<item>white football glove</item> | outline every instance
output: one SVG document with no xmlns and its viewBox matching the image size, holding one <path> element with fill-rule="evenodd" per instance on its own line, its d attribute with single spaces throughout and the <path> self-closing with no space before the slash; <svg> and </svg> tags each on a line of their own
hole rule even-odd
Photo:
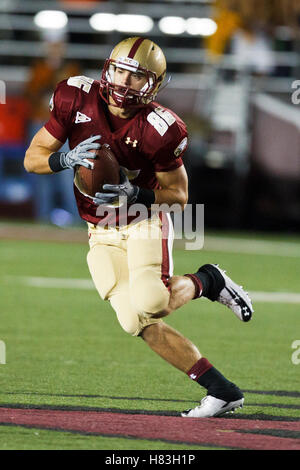
<svg viewBox="0 0 300 470">
<path fill-rule="evenodd" d="M 66 153 L 62 152 L 60 154 L 60 164 L 63 169 L 69 168 L 73 168 L 77 165 L 83 166 L 87 168 L 93 168 L 93 163 L 85 159 L 92 159 L 96 157 L 96 154 L 92 152 L 89 152 L 89 150 L 99 149 L 101 147 L 100 143 L 93 143 L 97 140 L 101 138 L 101 134 L 96 136 L 93 136 L 87 139 L 80 143 L 72 150 Z"/>
<path fill-rule="evenodd" d="M 125 197 L 129 205 L 136 202 L 140 189 L 138 186 L 131 184 L 125 172 L 121 166 L 120 171 L 120 184 L 116 185 L 108 184 L 103 185 L 103 190 L 108 192 L 97 192 L 93 198 L 93 202 L 97 205 L 107 204 L 111 204 L 115 202 L 120 198 Z"/>
</svg>

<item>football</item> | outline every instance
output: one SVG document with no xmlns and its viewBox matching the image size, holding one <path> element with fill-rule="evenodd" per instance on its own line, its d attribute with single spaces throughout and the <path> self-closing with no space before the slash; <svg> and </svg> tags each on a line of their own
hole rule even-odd
<svg viewBox="0 0 300 470">
<path fill-rule="evenodd" d="M 77 171 L 76 169 L 74 182 L 79 191 L 85 195 L 94 197 L 96 192 L 101 192 L 104 184 L 119 184 L 120 178 L 119 170 L 120 170 L 119 164 L 114 154 L 108 144 L 103 144 L 99 150 L 91 150 L 91 152 L 96 153 L 96 158 L 88 159 L 94 165 L 92 169 L 85 168 L 84 166 L 78 166 Z"/>
</svg>

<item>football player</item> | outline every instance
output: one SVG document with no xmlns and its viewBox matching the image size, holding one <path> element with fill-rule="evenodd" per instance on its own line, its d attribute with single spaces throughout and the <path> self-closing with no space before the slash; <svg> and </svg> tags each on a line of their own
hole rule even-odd
<svg viewBox="0 0 300 470">
<path fill-rule="evenodd" d="M 105 185 L 102 191 L 91 197 L 81 193 L 77 187 L 75 178 L 74 190 L 79 213 L 88 224 L 90 249 L 87 259 L 92 278 L 101 298 L 110 302 L 123 329 L 133 336 L 140 336 L 151 349 L 173 366 L 207 389 L 207 394 L 198 407 L 182 413 L 183 417 L 206 417 L 217 416 L 243 405 L 244 398 L 240 389 L 220 373 L 199 351 L 191 341 L 165 323 L 162 319 L 191 300 L 203 297 L 219 302 L 230 308 L 241 321 L 251 320 L 253 310 L 249 296 L 216 265 L 208 264 L 200 267 L 196 272 L 178 276 L 173 276 L 172 249 L 173 234 L 170 216 L 167 212 L 150 211 L 152 204 L 178 204 L 183 211 L 188 199 L 188 180 L 183 161 L 183 155 L 187 146 L 187 129 L 183 121 L 172 111 L 154 101 L 166 75 L 166 60 L 160 47 L 150 40 L 142 37 L 133 37 L 120 41 L 106 61 L 99 81 L 84 76 L 72 77 L 57 84 L 50 106 L 50 120 L 35 135 L 26 153 L 24 163 L 27 171 L 42 174 L 62 171 L 69 168 L 75 170 L 80 164 L 89 168 L 93 164 L 86 159 L 96 156 L 91 151 L 108 143 L 122 167 L 120 185 Z M 137 222 L 128 213 L 133 204 L 141 204 L 147 208 L 147 216 Z M 101 208 L 115 205 L 116 224 L 110 224 L 107 214 Z M 125 219 L 118 204 L 125 198 L 128 210 Z M 71 150 L 66 154 L 58 150 L 68 138 Z"/>
</svg>

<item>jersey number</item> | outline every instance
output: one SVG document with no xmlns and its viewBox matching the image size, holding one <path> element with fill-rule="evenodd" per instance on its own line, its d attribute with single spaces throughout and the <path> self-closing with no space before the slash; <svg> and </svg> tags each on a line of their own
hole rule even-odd
<svg viewBox="0 0 300 470">
<path fill-rule="evenodd" d="M 158 133 L 162 136 L 165 134 L 168 129 L 176 120 L 172 114 L 168 111 L 160 107 L 158 107 L 147 116 L 147 121 L 155 128 Z"/>
<path fill-rule="evenodd" d="M 70 86 L 74 86 L 80 89 L 81 89 L 87 93 L 89 93 L 92 84 L 94 80 L 94 79 L 84 76 L 73 76 L 75 77 L 70 77 L 67 82 L 68 85 Z"/>
</svg>

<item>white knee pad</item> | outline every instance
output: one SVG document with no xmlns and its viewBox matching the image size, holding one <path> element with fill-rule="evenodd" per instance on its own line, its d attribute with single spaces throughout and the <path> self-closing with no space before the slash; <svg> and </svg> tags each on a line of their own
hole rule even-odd
<svg viewBox="0 0 300 470">
<path fill-rule="evenodd" d="M 146 314 L 156 314 L 164 310 L 168 307 L 170 295 L 168 289 L 160 278 L 160 276 L 152 269 L 143 268 L 134 273 L 133 274 L 130 279 L 130 293 L 131 301 L 138 310 Z"/>
<path fill-rule="evenodd" d="M 133 336 L 138 336 L 145 327 L 151 324 L 160 322 L 162 319 L 156 319 L 151 317 L 151 315 L 141 312 L 137 311 L 133 305 L 132 305 L 129 297 L 128 286 L 127 287 L 126 292 L 116 294 L 111 296 L 110 301 L 111 305 L 115 311 L 119 322 L 124 331 Z"/>
<path fill-rule="evenodd" d="M 93 281 L 98 292 L 102 299 L 105 300 L 108 298 L 109 294 L 116 284 L 117 282 L 117 277 L 116 273 L 118 272 L 115 265 L 116 263 L 113 251 L 114 250 L 108 251 L 107 248 L 100 245 L 96 245 L 88 252 L 87 257 L 87 261 L 88 265 Z"/>
</svg>

